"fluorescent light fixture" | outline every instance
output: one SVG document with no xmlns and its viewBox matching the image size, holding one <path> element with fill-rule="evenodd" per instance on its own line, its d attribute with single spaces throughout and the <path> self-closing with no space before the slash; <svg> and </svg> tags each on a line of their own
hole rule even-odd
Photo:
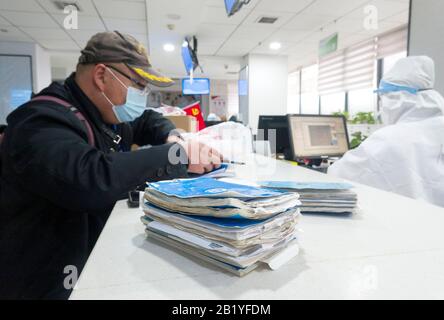
<svg viewBox="0 0 444 320">
<path fill-rule="evenodd" d="M 173 44 L 167 43 L 166 45 L 165 43 L 163 47 L 164 51 L 169 52 L 173 52 L 175 50 L 175 46 Z"/>
<path fill-rule="evenodd" d="M 281 43 L 279 42 L 272 42 L 269 47 L 271 48 L 269 49 L 275 50 L 279 50 L 281 47 Z"/>
</svg>

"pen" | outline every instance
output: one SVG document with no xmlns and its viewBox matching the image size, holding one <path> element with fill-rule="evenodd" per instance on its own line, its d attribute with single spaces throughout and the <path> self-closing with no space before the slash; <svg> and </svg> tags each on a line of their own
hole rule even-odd
<svg viewBox="0 0 444 320">
<path fill-rule="evenodd" d="M 247 164 L 243 162 L 229 161 L 225 161 L 221 163 L 224 164 L 230 164 L 241 165 L 245 165 Z"/>
</svg>

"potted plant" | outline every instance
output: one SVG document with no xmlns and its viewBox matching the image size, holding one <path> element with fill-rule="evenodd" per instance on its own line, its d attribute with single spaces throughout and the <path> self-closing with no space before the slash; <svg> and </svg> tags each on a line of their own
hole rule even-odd
<svg viewBox="0 0 444 320">
<path fill-rule="evenodd" d="M 347 119 L 348 125 L 347 124 L 350 143 L 350 147 L 353 149 L 357 147 L 375 131 L 381 127 L 376 118 L 375 117 L 373 112 L 359 112 L 351 118 L 349 112 L 338 112 L 333 115 L 342 115 Z"/>
</svg>

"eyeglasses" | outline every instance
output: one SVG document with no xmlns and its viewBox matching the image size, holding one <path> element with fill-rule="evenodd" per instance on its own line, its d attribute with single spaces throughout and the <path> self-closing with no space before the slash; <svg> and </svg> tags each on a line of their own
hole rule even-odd
<svg viewBox="0 0 444 320">
<path fill-rule="evenodd" d="M 117 72 L 122 75 L 128 79 L 134 84 L 141 90 L 145 93 L 149 93 L 150 89 L 149 89 L 148 85 L 145 84 L 129 76 L 122 71 L 110 65 L 104 65 L 107 67 Z"/>
</svg>

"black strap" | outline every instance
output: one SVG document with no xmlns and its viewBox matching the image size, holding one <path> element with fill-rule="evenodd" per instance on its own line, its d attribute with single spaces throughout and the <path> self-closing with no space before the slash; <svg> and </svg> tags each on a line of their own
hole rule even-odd
<svg viewBox="0 0 444 320">
<path fill-rule="evenodd" d="M 105 125 L 102 124 L 101 126 L 101 130 L 108 136 L 111 138 L 114 144 L 119 145 L 122 139 L 122 137 L 114 132 Z"/>
</svg>

